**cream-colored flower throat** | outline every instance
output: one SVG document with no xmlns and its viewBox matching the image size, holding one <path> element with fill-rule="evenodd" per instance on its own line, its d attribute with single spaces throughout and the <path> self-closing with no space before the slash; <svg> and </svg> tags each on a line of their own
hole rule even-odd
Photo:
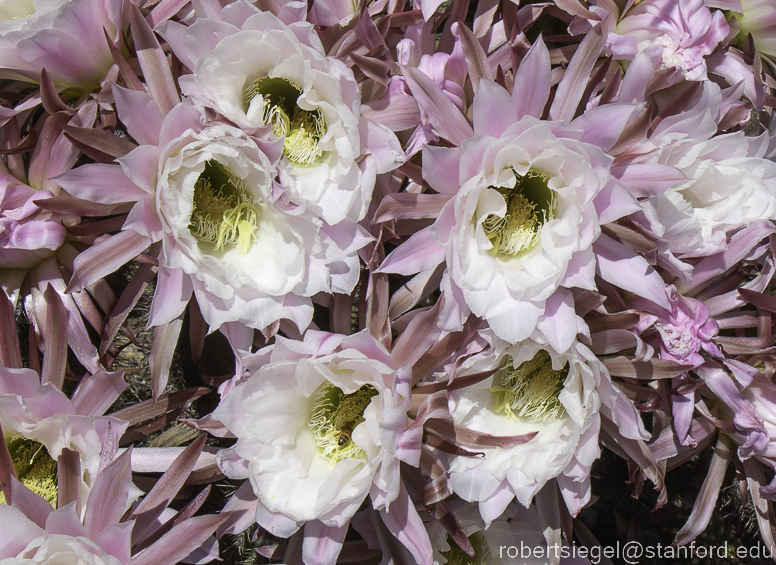
<svg viewBox="0 0 776 565">
<path fill-rule="evenodd" d="M 10 0 L 12 1 L 0 2 L 0 21 L 4 21 L 15 20 L 21 18 L 26 18 L 32 16 L 36 11 L 34 4 L 32 0 Z"/>
<path fill-rule="evenodd" d="M 354 428 L 364 421 L 363 413 L 371 401 L 372 397 L 378 394 L 377 390 L 370 385 L 364 385 L 352 394 L 344 394 L 342 390 L 328 383 L 324 383 L 314 394 L 313 403 L 309 427 L 313 434 L 321 456 L 333 464 L 348 458 L 359 458 L 366 459 L 366 454 L 363 449 L 353 442 L 351 435 Z"/>
<path fill-rule="evenodd" d="M 201 241 L 213 244 L 216 250 L 223 250 L 227 244 L 235 246 L 241 254 L 246 254 L 254 241 L 260 215 L 260 208 L 252 199 L 246 189 L 244 181 L 216 161 L 211 160 L 206 163 L 204 171 L 200 175 L 194 185 L 193 206 L 189 228 L 192 235 Z"/>
<path fill-rule="evenodd" d="M 559 371 L 554 370 L 549 353 L 545 350 L 540 350 L 531 360 L 523 362 L 516 369 L 513 365 L 513 358 L 507 354 L 500 370 L 494 375 L 490 391 L 494 393 L 494 411 L 503 413 L 510 419 L 522 418 L 537 422 L 557 419 L 565 415 L 565 409 L 559 399 L 569 368 L 568 363 Z"/>
<path fill-rule="evenodd" d="M 503 218 L 491 213 L 482 223 L 486 235 L 493 245 L 489 252 L 494 256 L 503 255 L 510 257 L 519 256 L 531 250 L 540 243 L 542 225 L 555 218 L 557 206 L 556 192 L 548 187 L 549 177 L 543 173 L 530 169 L 525 176 L 515 173 L 516 182 L 514 188 L 490 186 L 505 198 L 507 209 Z"/>
<path fill-rule="evenodd" d="M 302 93 L 300 86 L 290 80 L 258 75 L 254 75 L 246 80 L 243 89 L 243 95 L 246 112 L 256 95 L 262 97 L 264 123 L 272 125 L 274 135 L 278 138 L 285 136 L 283 153 L 290 162 L 297 165 L 315 165 L 321 160 L 323 153 L 318 144 L 327 130 L 321 109 L 310 111 L 300 108 L 297 102 Z"/>
<path fill-rule="evenodd" d="M 486 558 L 490 557 L 491 553 L 486 540 L 482 532 L 476 532 L 468 537 L 475 554 L 473 558 L 465 553 L 457 544 L 448 533 L 447 540 L 450 549 L 440 554 L 446 558 L 446 565 L 484 565 L 486 562 Z"/>
<path fill-rule="evenodd" d="M 39 495 L 55 507 L 58 495 L 57 484 L 57 463 L 49 455 L 43 445 L 35 441 L 26 439 L 20 436 L 12 437 L 6 439 L 11 458 L 17 477 L 21 483 L 34 493 Z M 0 504 L 6 504 L 4 494 L 0 491 Z"/>
</svg>

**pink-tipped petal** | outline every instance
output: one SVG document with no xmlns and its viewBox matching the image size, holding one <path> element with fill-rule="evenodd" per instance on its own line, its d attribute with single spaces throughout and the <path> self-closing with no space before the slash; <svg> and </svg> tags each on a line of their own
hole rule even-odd
<svg viewBox="0 0 776 565">
<path fill-rule="evenodd" d="M 521 63 L 515 74 L 515 80 L 512 95 L 515 102 L 518 118 L 528 115 L 540 118 L 547 103 L 551 86 L 551 72 L 550 56 L 541 35 L 531 47 Z"/>
</svg>

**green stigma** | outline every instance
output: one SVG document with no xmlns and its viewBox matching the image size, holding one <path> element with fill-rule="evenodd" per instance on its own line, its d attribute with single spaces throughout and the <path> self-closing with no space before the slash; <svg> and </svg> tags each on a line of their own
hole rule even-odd
<svg viewBox="0 0 776 565">
<path fill-rule="evenodd" d="M 513 358 L 507 354 L 501 369 L 494 375 L 490 391 L 494 393 L 495 411 L 502 412 L 510 419 L 524 418 L 535 422 L 559 419 L 565 413 L 565 409 L 559 399 L 568 371 L 568 364 L 559 371 L 554 370 L 549 353 L 545 350 L 540 350 L 531 360 L 524 362 L 517 368 L 513 367 Z"/>
<path fill-rule="evenodd" d="M 38 442 L 26 439 L 20 436 L 13 437 L 6 439 L 12 461 L 18 480 L 34 493 L 48 501 L 52 506 L 56 505 L 58 493 L 57 488 L 57 463 L 49 455 L 46 449 Z M 0 504 L 6 504 L 5 496 L 0 491 Z"/>
<path fill-rule="evenodd" d="M 489 252 L 495 257 L 501 255 L 516 257 L 533 249 L 540 243 L 542 226 L 555 217 L 557 205 L 555 192 L 548 187 L 549 176 L 532 169 L 525 176 L 515 173 L 516 181 L 514 188 L 502 187 L 489 187 L 499 192 L 504 197 L 507 207 L 504 218 L 493 214 L 488 215 L 482 224 L 486 235 L 493 245 Z"/>
<path fill-rule="evenodd" d="M 327 128 L 320 108 L 310 111 L 300 108 L 297 102 L 302 93 L 302 89 L 290 80 L 258 75 L 254 75 L 246 80 L 243 89 L 243 98 L 246 111 L 255 96 L 261 96 L 263 107 L 263 123 L 272 125 L 274 135 L 278 138 L 285 136 L 283 153 L 290 162 L 296 165 L 316 165 L 324 154 L 318 145 Z"/>
<path fill-rule="evenodd" d="M 354 428 L 364 421 L 363 413 L 371 401 L 372 397 L 378 394 L 375 388 L 370 385 L 364 385 L 352 394 L 344 394 L 342 390 L 328 383 L 324 383 L 315 393 L 309 427 L 314 435 L 317 446 L 321 455 L 333 464 L 348 458 L 359 458 L 366 459 L 366 452 L 351 440 L 351 434 Z"/>
<path fill-rule="evenodd" d="M 260 209 L 247 192 L 244 181 L 238 177 L 217 161 L 209 160 L 194 186 L 193 206 L 189 228 L 192 234 L 201 241 L 215 245 L 215 250 L 221 250 L 227 245 L 234 245 L 242 255 L 246 254 L 256 238 Z"/>
<path fill-rule="evenodd" d="M 440 554 L 446 558 L 447 565 L 482 565 L 486 563 L 486 559 L 491 553 L 484 535 L 478 531 L 468 537 L 475 554 L 473 558 L 463 551 L 448 533 L 447 540 L 450 549 Z"/>
</svg>

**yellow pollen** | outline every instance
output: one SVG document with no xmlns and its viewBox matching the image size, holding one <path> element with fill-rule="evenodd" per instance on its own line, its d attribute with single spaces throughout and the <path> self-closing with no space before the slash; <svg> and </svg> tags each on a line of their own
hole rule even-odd
<svg viewBox="0 0 776 565">
<path fill-rule="evenodd" d="M 49 455 L 43 445 L 35 441 L 26 439 L 19 435 L 8 440 L 8 447 L 17 477 L 28 489 L 42 497 L 55 507 L 58 493 L 57 488 L 57 463 Z M 5 496 L 0 491 L 0 504 L 6 504 Z"/>
<path fill-rule="evenodd" d="M 555 420 L 565 415 L 565 409 L 559 399 L 568 371 L 568 364 L 559 371 L 553 369 L 549 353 L 545 350 L 541 350 L 531 359 L 514 368 L 512 356 L 506 355 L 502 368 L 494 375 L 490 391 L 494 393 L 495 411 L 502 412 L 510 419 L 524 418 L 533 421 Z"/>
<path fill-rule="evenodd" d="M 317 446 L 321 455 L 333 464 L 348 458 L 367 458 L 365 451 L 351 440 L 351 432 L 364 420 L 363 413 L 371 401 L 372 397 L 378 394 L 375 388 L 370 385 L 364 385 L 352 394 L 345 394 L 338 388 L 326 382 L 315 393 L 309 427 L 314 435 Z"/>
<path fill-rule="evenodd" d="M 467 555 L 458 545 L 450 535 L 447 535 L 447 542 L 451 549 L 440 553 L 446 558 L 446 565 L 484 565 L 487 559 L 491 554 L 488 544 L 482 532 L 478 531 L 468 537 L 475 554 L 474 557 Z"/>
<path fill-rule="evenodd" d="M 216 250 L 221 250 L 227 245 L 234 245 L 242 255 L 247 253 L 256 237 L 255 233 L 258 227 L 260 208 L 252 199 L 246 189 L 244 181 L 216 161 L 210 160 L 206 164 L 203 172 L 194 184 L 193 206 L 189 228 L 192 234 L 199 240 L 213 244 Z"/>
<path fill-rule="evenodd" d="M 0 21 L 16 20 L 22 18 L 27 18 L 33 15 L 36 11 L 33 0 L 15 0 L 12 2 L 5 2 L 3 6 L 0 6 Z"/>
<path fill-rule="evenodd" d="M 504 217 L 493 214 L 488 215 L 482 224 L 486 235 L 493 245 L 489 252 L 495 257 L 500 254 L 515 257 L 531 250 L 541 242 L 541 230 L 544 224 L 555 217 L 557 205 L 556 193 L 547 186 L 548 176 L 532 169 L 525 175 L 515 175 L 516 181 L 514 188 L 502 187 L 489 187 L 496 190 L 504 197 L 507 207 Z"/>
<path fill-rule="evenodd" d="M 300 108 L 297 103 L 298 99 L 302 94 L 302 89 L 290 80 L 259 75 L 254 75 L 246 80 L 243 89 L 243 98 L 246 111 L 255 97 L 260 96 L 262 101 L 264 124 L 272 124 L 273 134 L 278 138 L 285 136 L 283 153 L 292 164 L 309 166 L 317 164 L 323 155 L 323 150 L 318 146 L 327 129 L 321 109 L 310 111 Z"/>
</svg>

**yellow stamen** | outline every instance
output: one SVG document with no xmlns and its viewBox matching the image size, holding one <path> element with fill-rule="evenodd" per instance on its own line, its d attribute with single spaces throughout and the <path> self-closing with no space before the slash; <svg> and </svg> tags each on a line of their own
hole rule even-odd
<svg viewBox="0 0 776 565">
<path fill-rule="evenodd" d="M 259 75 L 254 75 L 246 80 L 243 89 L 243 98 L 246 111 L 255 97 L 260 96 L 262 101 L 264 124 L 272 124 L 273 134 L 278 138 L 285 136 L 283 153 L 290 162 L 297 165 L 316 165 L 324 154 L 318 145 L 326 130 L 325 120 L 320 109 L 310 111 L 301 109 L 296 102 L 302 94 L 302 88 L 290 80 Z"/>
<path fill-rule="evenodd" d="M 5 2 L 4 5 L 0 6 L 0 21 L 16 20 L 22 18 L 27 18 L 33 15 L 36 10 L 32 0 L 15 0 L 12 2 Z"/>
<path fill-rule="evenodd" d="M 506 356 L 502 367 L 494 376 L 490 391 L 494 393 L 495 411 L 502 412 L 510 419 L 524 418 L 533 421 L 543 421 L 559 419 L 566 412 L 558 397 L 563 388 L 568 371 L 568 364 L 559 371 L 553 369 L 549 352 L 541 350 L 531 359 L 514 368 L 512 356 Z"/>
<path fill-rule="evenodd" d="M 530 169 L 526 175 L 515 175 L 516 181 L 514 188 L 502 187 L 491 187 L 504 197 L 507 207 L 504 218 L 491 213 L 483 222 L 483 228 L 492 245 L 490 252 L 494 257 L 500 254 L 515 257 L 531 250 L 541 242 L 541 230 L 544 224 L 555 217 L 557 204 L 556 193 L 547 187 L 548 175 Z"/>
<path fill-rule="evenodd" d="M 252 199 L 246 189 L 244 181 L 216 161 L 211 160 L 206 163 L 205 169 L 196 182 L 194 188 L 193 208 L 189 228 L 193 235 L 199 240 L 213 244 L 216 250 L 221 250 L 226 245 L 235 245 L 242 255 L 247 253 L 256 237 L 255 233 L 258 227 L 260 208 Z M 214 182 L 218 188 L 213 187 Z"/>
<path fill-rule="evenodd" d="M 18 436 L 8 440 L 8 447 L 17 477 L 28 489 L 37 494 L 55 507 L 58 493 L 57 488 L 57 463 L 49 455 L 41 443 Z M 5 496 L 0 491 L 0 504 L 6 504 Z"/>
<path fill-rule="evenodd" d="M 364 385 L 352 394 L 344 394 L 341 389 L 325 382 L 315 393 L 309 427 L 313 433 L 321 456 L 333 464 L 348 458 L 359 458 L 366 459 L 366 454 L 363 449 L 353 442 L 350 434 L 364 419 L 363 415 L 364 411 L 370 403 L 372 397 L 378 394 L 375 388 L 370 385 Z"/>
</svg>

